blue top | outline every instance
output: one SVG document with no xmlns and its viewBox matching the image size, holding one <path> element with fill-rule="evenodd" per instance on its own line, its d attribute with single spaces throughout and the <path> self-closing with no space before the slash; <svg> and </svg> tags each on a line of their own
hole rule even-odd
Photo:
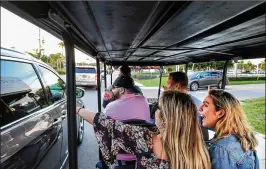
<svg viewBox="0 0 266 169">
<path fill-rule="evenodd" d="M 221 139 L 211 144 L 209 151 L 211 159 L 212 169 L 259 169 L 259 162 L 256 151 L 250 150 L 249 150 L 245 153 L 238 139 L 233 135 L 230 136 L 222 139 Z"/>
</svg>

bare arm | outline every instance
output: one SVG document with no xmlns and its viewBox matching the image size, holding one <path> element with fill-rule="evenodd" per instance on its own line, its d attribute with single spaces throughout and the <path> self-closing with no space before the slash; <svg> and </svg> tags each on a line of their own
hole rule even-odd
<svg viewBox="0 0 266 169">
<path fill-rule="evenodd" d="M 83 108 L 80 109 L 78 106 L 76 113 L 77 111 L 78 115 L 79 115 L 85 120 L 91 124 L 93 124 L 94 116 L 95 118 L 95 113 L 89 111 Z"/>
</svg>

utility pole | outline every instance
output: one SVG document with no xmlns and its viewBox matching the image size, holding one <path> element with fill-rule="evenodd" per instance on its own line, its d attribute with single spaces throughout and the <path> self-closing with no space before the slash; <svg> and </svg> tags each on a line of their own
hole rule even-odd
<svg viewBox="0 0 266 169">
<path fill-rule="evenodd" d="M 236 61 L 234 64 L 234 67 L 235 79 L 237 79 L 237 73 L 238 63 Z"/>
<path fill-rule="evenodd" d="M 40 60 L 41 58 L 41 44 L 40 31 L 40 27 L 39 29 L 39 38 L 38 39 L 39 45 L 38 56 Z"/>
</svg>

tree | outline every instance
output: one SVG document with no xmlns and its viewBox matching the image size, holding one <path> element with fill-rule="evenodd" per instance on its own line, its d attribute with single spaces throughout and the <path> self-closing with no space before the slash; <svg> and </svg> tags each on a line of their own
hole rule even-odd
<svg viewBox="0 0 266 169">
<path fill-rule="evenodd" d="M 77 64 L 76 62 L 77 66 L 91 66 L 89 65 L 93 66 L 96 66 L 96 62 L 94 65 L 92 65 L 86 62 L 77 62 Z"/>
<path fill-rule="evenodd" d="M 248 71 L 254 70 L 254 66 L 256 65 L 253 65 L 251 61 L 248 61 L 247 63 L 247 67 Z"/>
<path fill-rule="evenodd" d="M 164 67 L 166 68 L 168 73 L 170 73 L 175 71 L 175 66 L 168 66 Z"/>
<path fill-rule="evenodd" d="M 65 42 L 62 42 L 58 43 L 58 45 L 62 50 L 61 55 L 63 56 L 64 43 Z"/>
<path fill-rule="evenodd" d="M 50 58 L 48 56 L 44 55 L 41 57 L 41 60 L 46 63 L 50 63 Z"/>
<path fill-rule="evenodd" d="M 33 51 L 31 52 L 26 51 L 25 53 L 26 53 L 32 56 L 37 59 L 39 59 L 38 50 L 39 49 L 33 49 Z"/>
<path fill-rule="evenodd" d="M 263 60 L 263 62 L 262 60 L 260 64 L 259 62 L 259 67 L 260 69 L 265 70 L 265 61 L 266 59 Z"/>
<path fill-rule="evenodd" d="M 64 57 L 59 53 L 55 53 L 57 54 L 51 54 L 49 55 L 50 61 L 50 62 L 53 66 L 54 67 L 57 69 L 60 67 L 61 68 L 62 63 L 64 59 Z"/>
<path fill-rule="evenodd" d="M 238 64 L 238 68 L 242 70 L 242 72 L 244 72 L 245 66 L 245 64 L 243 60 L 241 60 Z"/>
</svg>

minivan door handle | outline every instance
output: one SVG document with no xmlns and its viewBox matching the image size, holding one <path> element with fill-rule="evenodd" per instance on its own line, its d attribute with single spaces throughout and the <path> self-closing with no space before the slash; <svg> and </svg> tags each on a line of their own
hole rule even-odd
<svg viewBox="0 0 266 169">
<path fill-rule="evenodd" d="M 62 115 L 61 118 L 62 120 L 66 119 L 66 116 L 68 115 Z"/>
<path fill-rule="evenodd" d="M 67 113 L 67 111 L 65 110 L 62 111 L 62 117 L 61 115 L 62 120 L 66 119 Z"/>
<path fill-rule="evenodd" d="M 62 118 L 61 117 L 59 118 L 54 119 L 54 123 L 53 121 L 52 125 L 56 125 L 61 122 L 62 122 Z"/>
</svg>

